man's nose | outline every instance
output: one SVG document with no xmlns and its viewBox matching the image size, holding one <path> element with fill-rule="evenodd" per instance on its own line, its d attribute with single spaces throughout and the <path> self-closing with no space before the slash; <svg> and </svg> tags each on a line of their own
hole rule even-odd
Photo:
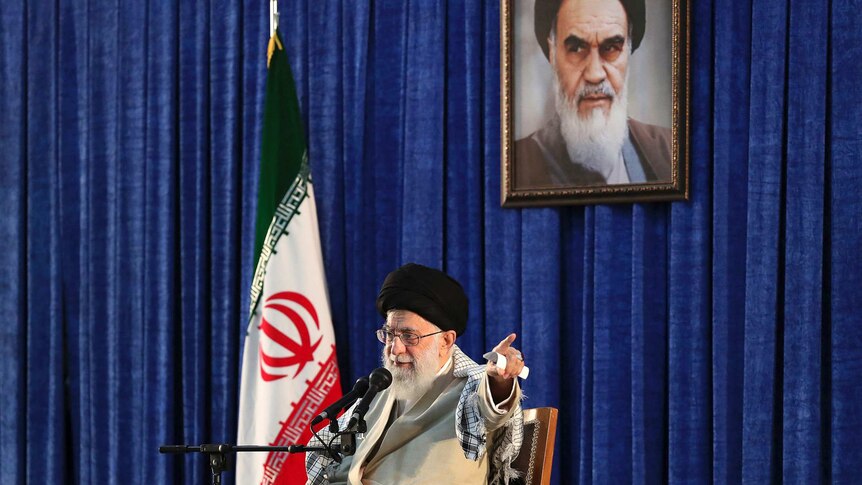
<svg viewBox="0 0 862 485">
<path fill-rule="evenodd" d="M 584 74 L 584 79 L 588 82 L 594 84 L 600 83 L 605 80 L 606 74 L 601 57 L 598 49 L 594 48 L 591 51 L 587 60 L 587 65 Z"/>
<path fill-rule="evenodd" d="M 402 342 L 400 337 L 393 337 L 390 351 L 394 355 L 399 355 L 405 352 L 406 348 Z"/>
</svg>

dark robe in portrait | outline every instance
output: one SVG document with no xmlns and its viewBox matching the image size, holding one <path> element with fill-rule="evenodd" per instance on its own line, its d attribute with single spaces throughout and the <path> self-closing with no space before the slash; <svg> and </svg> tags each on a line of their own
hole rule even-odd
<svg viewBox="0 0 862 485">
<path fill-rule="evenodd" d="M 560 132 L 560 120 L 555 115 L 543 128 L 527 137 L 516 141 L 514 149 L 513 174 L 516 190 L 588 186 L 607 185 L 606 181 L 602 175 L 570 160 L 563 137 Z M 669 129 L 628 119 L 628 138 L 623 147 L 623 157 L 631 183 L 648 182 L 671 182 L 671 133 Z"/>
</svg>

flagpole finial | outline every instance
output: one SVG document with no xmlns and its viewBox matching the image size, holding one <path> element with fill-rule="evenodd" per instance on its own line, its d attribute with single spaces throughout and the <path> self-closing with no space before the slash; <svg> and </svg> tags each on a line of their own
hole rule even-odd
<svg viewBox="0 0 862 485">
<path fill-rule="evenodd" d="M 278 4 L 278 0 L 270 0 L 270 35 L 267 50 L 267 68 L 269 67 L 273 53 L 276 47 L 280 49 L 283 48 L 276 34 L 279 19 Z"/>
<path fill-rule="evenodd" d="M 278 37 L 278 36 L 273 33 L 270 38 L 268 43 L 267 52 L 267 68 L 269 68 L 271 61 L 273 55 L 276 48 L 283 51 L 283 46 Z"/>
</svg>

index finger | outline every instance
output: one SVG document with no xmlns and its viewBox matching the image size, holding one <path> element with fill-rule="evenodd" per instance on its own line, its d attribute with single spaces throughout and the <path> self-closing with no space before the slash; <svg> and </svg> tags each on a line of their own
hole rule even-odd
<svg viewBox="0 0 862 485">
<path fill-rule="evenodd" d="M 498 346 L 499 349 L 502 350 L 508 349 L 512 342 L 516 339 L 516 334 L 514 333 L 510 333 L 506 338 L 502 340 Z"/>
</svg>

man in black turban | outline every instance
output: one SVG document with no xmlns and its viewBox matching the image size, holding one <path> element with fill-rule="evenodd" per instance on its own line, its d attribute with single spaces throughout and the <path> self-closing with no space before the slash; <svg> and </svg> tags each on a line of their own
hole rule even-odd
<svg viewBox="0 0 862 485">
<path fill-rule="evenodd" d="M 306 465 L 310 484 L 367 483 L 505 483 L 512 475 L 511 462 L 518 455 L 522 431 L 520 392 L 517 377 L 525 367 L 521 353 L 511 345 L 516 335 L 511 333 L 493 349 L 505 358 L 506 364 L 501 368 L 491 363 L 480 365 L 471 360 L 455 344 L 456 338 L 465 332 L 468 316 L 468 301 L 461 284 L 441 271 L 416 264 L 407 264 L 389 274 L 381 287 L 376 304 L 379 313 L 387 320 L 376 335 L 383 345 L 383 363 L 393 376 L 391 387 L 376 396 L 366 416 L 368 430 L 358 440 L 355 454 L 337 463 L 317 453 L 307 453 Z M 325 442 L 330 437 L 324 429 L 320 435 Z"/>
<path fill-rule="evenodd" d="M 555 114 L 542 129 L 515 143 L 514 185 L 520 189 L 671 181 L 670 129 L 628 119 L 627 96 L 629 58 L 639 46 L 645 33 L 645 0 L 536 0 L 534 26 L 535 36 L 553 71 L 552 86 L 555 103 Z"/>
</svg>

